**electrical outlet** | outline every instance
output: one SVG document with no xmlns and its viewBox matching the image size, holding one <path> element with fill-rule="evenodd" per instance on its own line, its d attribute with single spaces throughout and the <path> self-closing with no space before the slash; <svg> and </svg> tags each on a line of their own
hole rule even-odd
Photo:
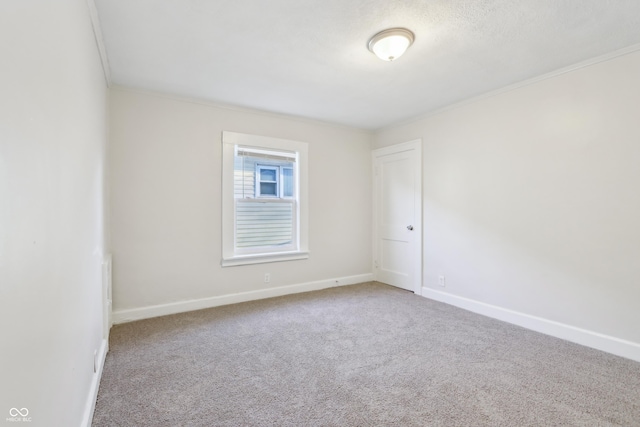
<svg viewBox="0 0 640 427">
<path fill-rule="evenodd" d="M 264 278 L 264 283 L 270 283 L 270 273 L 265 273 Z"/>
<path fill-rule="evenodd" d="M 446 286 L 445 280 L 445 276 L 443 275 L 442 275 L 438 277 L 438 282 L 439 286 L 444 287 Z"/>
</svg>

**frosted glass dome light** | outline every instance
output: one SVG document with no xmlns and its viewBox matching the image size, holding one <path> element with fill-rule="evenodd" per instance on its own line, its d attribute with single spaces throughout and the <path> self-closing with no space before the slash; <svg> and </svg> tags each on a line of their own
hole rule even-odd
<svg viewBox="0 0 640 427">
<path fill-rule="evenodd" d="M 414 41 L 414 34 L 409 30 L 402 28 L 392 28 L 380 32 L 373 36 L 369 42 L 368 49 L 381 59 L 387 61 L 392 61 L 401 56 Z"/>
</svg>

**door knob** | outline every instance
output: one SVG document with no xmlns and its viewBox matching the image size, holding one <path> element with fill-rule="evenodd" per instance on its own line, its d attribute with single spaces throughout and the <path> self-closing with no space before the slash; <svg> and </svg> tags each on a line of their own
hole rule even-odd
<svg viewBox="0 0 640 427">
<path fill-rule="evenodd" d="M 410 232 L 411 231 L 415 228 L 411 225 L 408 225 L 407 228 Z"/>
</svg>

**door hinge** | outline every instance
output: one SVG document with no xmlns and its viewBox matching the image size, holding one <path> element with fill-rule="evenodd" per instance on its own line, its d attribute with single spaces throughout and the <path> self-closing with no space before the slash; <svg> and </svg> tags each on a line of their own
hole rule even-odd
<svg viewBox="0 0 640 427">
<path fill-rule="evenodd" d="M 374 268 L 378 269 L 376 268 L 378 268 L 378 261 L 376 260 L 374 260 Z"/>
</svg>

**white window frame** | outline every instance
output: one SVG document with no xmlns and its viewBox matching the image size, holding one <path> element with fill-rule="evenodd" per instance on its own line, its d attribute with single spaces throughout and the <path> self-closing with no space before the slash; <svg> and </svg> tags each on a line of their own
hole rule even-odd
<svg viewBox="0 0 640 427">
<path fill-rule="evenodd" d="M 256 198 L 282 198 L 281 193 L 280 186 L 282 181 L 280 167 L 266 164 L 256 164 L 255 189 L 255 193 Z M 261 184 L 262 182 L 275 183 L 276 194 L 273 195 L 269 194 L 262 194 Z M 261 178 L 261 170 L 275 170 L 275 177 L 276 177 L 274 182 L 268 181 L 263 181 Z"/>
<path fill-rule="evenodd" d="M 233 132 L 223 131 L 222 137 L 222 259 L 221 263 L 222 267 L 305 259 L 309 258 L 308 231 L 308 144 L 303 142 Z M 297 159 L 293 176 L 297 176 L 297 185 L 294 185 L 294 193 L 296 200 L 294 216 L 297 220 L 297 229 L 294 230 L 295 240 L 293 247 L 282 251 L 267 251 L 263 249 L 254 254 L 236 250 L 235 245 L 235 211 L 234 182 L 234 159 L 236 146 L 250 147 L 261 150 L 277 150 L 297 153 Z M 283 194 L 283 189 L 279 189 L 279 195 Z"/>
</svg>

